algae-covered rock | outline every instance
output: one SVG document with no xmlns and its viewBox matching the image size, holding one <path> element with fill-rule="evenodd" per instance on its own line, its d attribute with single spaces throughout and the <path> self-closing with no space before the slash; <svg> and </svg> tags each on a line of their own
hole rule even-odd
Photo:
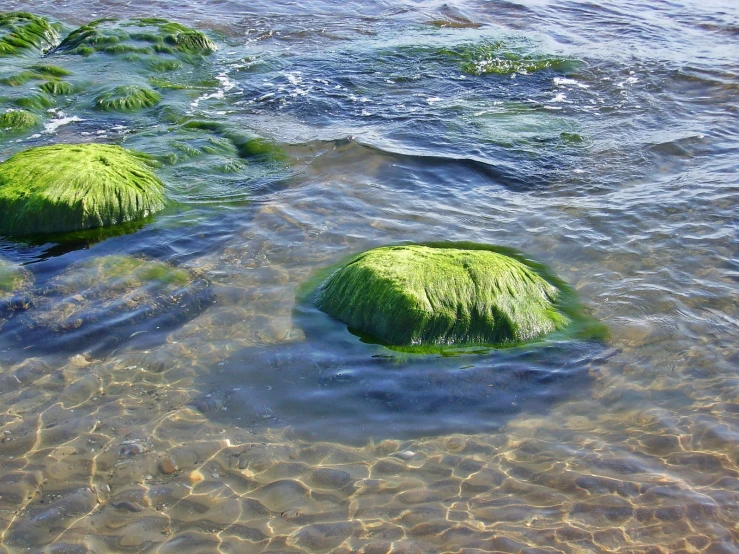
<svg viewBox="0 0 739 554">
<path fill-rule="evenodd" d="M 38 126 L 41 122 L 40 117 L 28 111 L 27 110 L 8 110 L 0 115 L 0 135 L 11 133 L 23 132 Z"/>
<path fill-rule="evenodd" d="M 17 55 L 29 50 L 38 52 L 42 52 L 52 47 L 57 41 L 59 37 L 57 30 L 44 18 L 26 12 L 0 13 L 0 57 L 5 56 Z"/>
<path fill-rule="evenodd" d="M 42 84 L 39 88 L 43 91 L 53 96 L 63 96 L 71 94 L 75 91 L 74 86 L 70 83 L 63 81 L 56 80 L 52 80 Z"/>
<path fill-rule="evenodd" d="M 173 266 L 159 261 L 124 255 L 109 255 L 76 263 L 50 281 L 49 285 L 35 301 L 34 309 L 27 312 L 19 321 L 25 330 L 21 334 L 30 343 L 35 342 L 35 336 L 44 337 L 36 346 L 62 349 L 79 348 L 104 348 L 114 346 L 135 333 L 149 333 L 176 325 L 194 317 L 213 303 L 213 292 L 209 282 L 190 270 Z"/>
<path fill-rule="evenodd" d="M 149 88 L 132 85 L 119 86 L 100 95 L 95 100 L 95 107 L 104 111 L 112 111 L 131 112 L 154 106 L 160 102 L 161 96 L 155 91 Z"/>
<path fill-rule="evenodd" d="M 102 19 L 94 21 L 75 30 L 66 37 L 55 51 L 86 56 L 99 52 L 115 55 L 122 54 L 192 54 L 206 55 L 216 51 L 216 46 L 205 34 L 180 24 L 157 18 L 141 18 L 125 21 L 114 19 Z"/>
<path fill-rule="evenodd" d="M 318 288 L 315 299 L 317 307 L 358 330 L 394 346 L 431 345 L 513 345 L 538 338 L 566 327 L 572 321 L 562 308 L 562 288 L 555 279 L 547 278 L 532 264 L 485 247 L 466 244 L 462 245 L 414 245 L 382 247 L 360 254 L 334 273 Z"/>
<path fill-rule="evenodd" d="M 546 69 L 552 69 L 560 71 L 564 71 L 573 67 L 574 61 L 562 57 L 514 51 L 505 49 L 502 43 L 494 42 L 492 43 L 485 43 L 462 49 L 461 54 L 463 61 L 461 67 L 464 72 L 476 75 L 492 74 L 503 75 L 508 75 L 516 73 L 526 74 Z"/>
<path fill-rule="evenodd" d="M 35 94 L 14 99 L 13 103 L 19 107 L 29 109 L 44 110 L 53 107 L 56 103 L 53 97 L 42 92 L 41 94 Z"/>
<path fill-rule="evenodd" d="M 18 265 L 4 259 L 0 257 L 0 329 L 7 319 L 12 316 L 15 311 L 21 310 L 27 307 L 29 302 L 27 294 L 27 290 L 32 282 L 32 275 L 30 271 Z"/>
<path fill-rule="evenodd" d="M 67 144 L 34 148 L 18 153 L 0 165 L 0 234 L 15 235 L 72 231 L 113 225 L 143 218 L 164 208 L 165 202 L 163 185 L 150 171 L 150 157 L 114 145 L 96 144 Z"/>
</svg>

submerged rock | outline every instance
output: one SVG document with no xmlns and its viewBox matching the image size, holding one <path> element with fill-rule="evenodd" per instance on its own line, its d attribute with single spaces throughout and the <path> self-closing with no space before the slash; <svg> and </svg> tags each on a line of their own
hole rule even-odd
<svg viewBox="0 0 739 554">
<path fill-rule="evenodd" d="M 119 86 L 100 95 L 95 100 L 95 107 L 104 111 L 114 111 L 131 112 L 154 106 L 159 103 L 161 99 L 161 95 L 155 91 L 149 88 L 132 85 L 126 85 L 124 86 Z"/>
<path fill-rule="evenodd" d="M 174 267 L 162 262 L 123 255 L 112 255 L 88 260 L 71 265 L 66 271 L 51 280 L 48 287 L 35 300 L 35 307 L 18 320 L 22 327 L 18 334 L 26 342 L 40 348 L 68 350 L 88 348 L 94 351 L 102 351 L 116 346 L 131 336 L 170 328 L 196 316 L 213 303 L 213 293 L 209 282 L 188 269 Z"/>
<path fill-rule="evenodd" d="M 497 42 L 479 44 L 461 49 L 459 53 L 463 59 L 461 68 L 464 72 L 476 75 L 492 74 L 507 75 L 518 73 L 526 74 L 546 69 L 552 69 L 560 71 L 564 71 L 572 68 L 575 62 L 566 58 L 555 56 L 529 53 L 505 48 L 503 44 Z"/>
<path fill-rule="evenodd" d="M 26 131 L 39 125 L 41 121 L 40 117 L 32 113 L 25 110 L 8 110 L 0 115 L 0 135 L 8 133 L 14 133 Z"/>
<path fill-rule="evenodd" d="M 18 153 L 0 165 L 0 234 L 21 235 L 72 231 L 114 225 L 143 218 L 164 208 L 165 202 L 163 184 L 149 171 L 150 157 L 114 145 L 96 144 L 67 144 L 34 148 Z"/>
<path fill-rule="evenodd" d="M 203 33 L 180 24 L 157 18 L 140 18 L 127 21 L 120 21 L 116 19 L 100 19 L 78 28 L 65 38 L 55 51 L 60 52 L 88 56 L 96 52 L 103 52 L 109 54 L 152 54 L 156 53 L 173 54 L 193 54 L 208 55 L 216 50 L 215 44 Z"/>
<path fill-rule="evenodd" d="M 465 244 L 461 245 L 414 245 L 382 247 L 360 254 L 334 273 L 318 288 L 315 299 L 317 307 L 354 328 L 394 346 L 433 345 L 513 345 L 538 338 L 566 327 L 571 319 L 561 300 L 566 291 L 555 279 L 543 275 L 540 268 L 487 247 Z"/>
<path fill-rule="evenodd" d="M 29 50 L 40 52 L 47 50 L 55 44 L 59 37 L 57 30 L 44 18 L 25 12 L 0 13 L 0 56 L 6 56 L 17 55 Z"/>
<path fill-rule="evenodd" d="M 31 272 L 16 264 L 0 258 L 0 330 L 5 320 L 12 316 L 14 312 L 27 308 L 29 304 L 28 289 L 32 282 L 32 276 Z"/>
</svg>

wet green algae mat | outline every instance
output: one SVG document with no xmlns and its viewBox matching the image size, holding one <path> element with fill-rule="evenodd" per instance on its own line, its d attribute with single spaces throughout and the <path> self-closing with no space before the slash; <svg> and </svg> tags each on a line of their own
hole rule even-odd
<svg viewBox="0 0 739 554">
<path fill-rule="evenodd" d="M 587 319 L 577 305 L 573 292 L 545 268 L 508 249 L 470 243 L 447 244 L 438 243 L 427 245 L 406 245 L 377 248 L 354 257 L 328 277 L 314 293 L 314 302 L 319 309 L 346 323 L 354 330 L 390 346 L 409 352 L 429 352 L 468 348 L 472 346 L 504 347 L 517 346 L 567 328 L 577 321 L 580 328 Z M 604 330 L 591 322 L 589 326 L 591 338 L 604 337 Z"/>
<path fill-rule="evenodd" d="M 142 219 L 165 208 L 164 186 L 150 171 L 151 160 L 147 157 L 113 145 L 83 144 L 39 147 L 18 153 L 0 165 L 0 233 L 10 235 L 69 232 L 98 227 L 105 227 Z"/>
</svg>

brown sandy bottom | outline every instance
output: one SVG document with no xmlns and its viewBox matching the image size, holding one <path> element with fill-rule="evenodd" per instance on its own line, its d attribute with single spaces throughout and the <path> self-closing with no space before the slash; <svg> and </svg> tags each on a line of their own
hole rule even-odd
<svg viewBox="0 0 739 554">
<path fill-rule="evenodd" d="M 727 417 L 728 410 L 693 391 L 702 407 L 679 417 L 662 409 L 596 411 L 599 403 L 630 388 L 614 376 L 589 398 L 559 405 L 547 418 L 518 417 L 497 435 L 456 435 L 408 441 L 385 440 L 358 448 L 329 443 L 310 443 L 293 438 L 289 429 L 244 429 L 214 425 L 208 413 L 229 408 L 222 400 L 196 393 L 191 387 L 199 368 L 180 361 L 199 358 L 175 340 L 151 351 L 124 353 L 104 361 L 89 361 L 78 355 L 59 368 L 42 358 L 32 358 L 4 371 L 0 388 L 4 411 L 0 419 L 0 552 L 180 552 L 366 552 L 727 552 L 739 515 L 739 447 L 714 416 Z"/>
</svg>

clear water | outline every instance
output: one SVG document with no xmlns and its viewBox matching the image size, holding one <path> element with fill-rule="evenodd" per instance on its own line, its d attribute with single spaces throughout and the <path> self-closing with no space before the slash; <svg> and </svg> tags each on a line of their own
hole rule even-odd
<svg viewBox="0 0 739 554">
<path fill-rule="evenodd" d="M 162 104 L 134 114 L 101 113 L 91 108 L 92 99 L 111 84 L 147 83 L 151 73 L 142 62 L 63 56 L 56 62 L 72 70 L 77 93 L 57 100 L 38 131 L 2 140 L 2 159 L 31 145 L 104 140 L 164 157 L 183 142 L 208 151 L 161 165 L 172 203 L 167 210 L 124 235 L 0 240 L 0 256 L 26 271 L 14 308 L 31 301 L 33 309 L 6 312 L 0 339 L 0 552 L 739 552 L 739 418 L 737 262 L 739 8 L 732 2 L 566 2 L 562 1 L 358 2 L 99 2 L 6 0 L 3 9 L 32 11 L 73 27 L 96 17 L 162 16 L 208 31 L 220 49 L 207 63 L 162 75 L 194 88 L 162 90 Z M 388 243 L 465 239 L 515 248 L 546 264 L 574 287 L 592 314 L 611 329 L 607 344 L 555 339 L 533 348 L 447 358 L 406 356 L 362 341 L 304 301 L 305 285 L 350 254 Z M 167 289 L 135 285 L 120 304 L 117 288 L 90 293 L 95 264 L 111 255 L 129 255 L 182 268 L 192 276 L 184 304 L 166 303 Z M 190 131 L 172 122 L 178 117 L 221 122 L 234 132 L 273 140 L 285 156 L 239 158 L 224 132 Z M 551 69 L 503 75 L 463 72 L 465 62 L 489 68 L 505 53 L 552 61 Z M 80 316 L 86 332 L 71 333 L 42 322 L 71 321 Z M 39 84 L 0 89 L 6 100 Z M 17 72 L 14 63 L 3 60 L 2 75 Z"/>
</svg>

